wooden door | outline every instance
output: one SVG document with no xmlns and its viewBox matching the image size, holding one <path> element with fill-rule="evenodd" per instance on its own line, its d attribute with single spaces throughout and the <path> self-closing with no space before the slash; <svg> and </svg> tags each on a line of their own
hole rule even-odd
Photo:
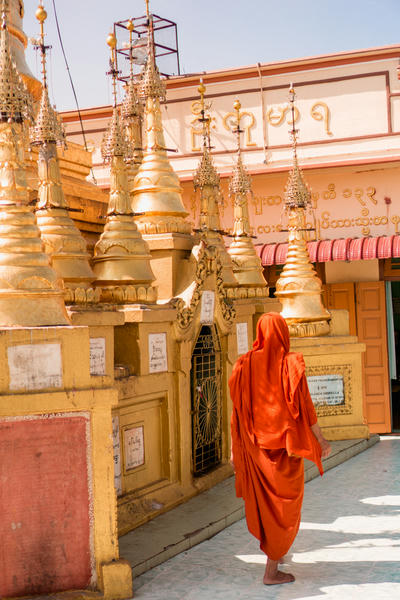
<svg viewBox="0 0 400 600">
<path fill-rule="evenodd" d="M 327 284 L 323 286 L 323 300 L 327 309 L 346 309 L 349 313 L 349 325 L 350 335 L 357 335 L 356 313 L 354 283 L 349 282 L 347 283 L 339 283 Z"/>
<path fill-rule="evenodd" d="M 391 431 L 390 396 L 387 339 L 385 294 L 385 281 L 363 282 L 356 283 L 356 302 L 357 332 L 360 342 L 366 343 L 366 351 L 363 356 L 364 414 L 372 433 L 383 433 Z"/>
</svg>

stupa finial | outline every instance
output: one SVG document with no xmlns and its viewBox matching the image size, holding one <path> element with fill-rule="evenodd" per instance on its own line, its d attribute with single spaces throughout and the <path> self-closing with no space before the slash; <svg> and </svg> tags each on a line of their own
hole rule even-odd
<svg viewBox="0 0 400 600">
<path fill-rule="evenodd" d="M 249 215 L 248 196 L 252 194 L 251 178 L 243 163 L 241 153 L 241 135 L 243 131 L 240 127 L 241 113 L 241 103 L 237 98 L 233 105 L 235 113 L 234 127 L 232 131 L 236 138 L 237 154 L 236 163 L 233 170 L 233 175 L 229 184 L 229 192 L 233 200 L 234 215 L 233 232 L 233 240 L 228 251 L 232 259 L 235 277 L 238 281 L 238 287 L 252 289 L 256 295 L 266 296 L 268 291 L 260 259 L 255 250 L 252 238 Z"/>
<path fill-rule="evenodd" d="M 160 101 L 165 99 L 165 87 L 155 62 L 155 50 L 153 18 L 150 13 L 148 0 L 146 0 L 146 8 L 148 28 L 148 57 L 138 87 L 138 94 L 145 101 L 144 118 L 144 126 L 145 138 L 143 159 L 134 181 L 132 195 L 134 211 L 138 213 L 144 213 L 137 220 L 141 233 L 150 234 L 180 233 L 191 234 L 191 225 L 185 219 L 188 214 L 183 204 L 179 179 L 173 170 L 167 155 L 162 119 Z"/>
<path fill-rule="evenodd" d="M 210 155 L 211 143 L 210 135 L 211 119 L 209 112 L 210 104 L 205 104 L 204 96 L 206 88 L 201 78 L 198 90 L 200 95 L 200 99 L 199 103 L 200 107 L 200 118 L 198 119 L 202 125 L 203 141 L 203 149 L 202 158 L 194 176 L 193 182 L 195 190 L 198 189 L 203 190 L 207 185 L 219 189 L 220 182 L 220 178 L 214 166 Z M 201 207 L 201 213 L 205 211 Z"/>
<path fill-rule="evenodd" d="M 290 334 L 295 337 L 311 337 L 329 334 L 329 325 L 330 315 L 323 305 L 321 296 L 322 292 L 322 284 L 310 260 L 307 247 L 306 232 L 309 228 L 307 224 L 307 211 L 311 210 L 310 192 L 305 182 L 300 168 L 298 164 L 297 149 L 298 130 L 295 129 L 295 112 L 294 108 L 295 92 L 291 83 L 289 91 L 292 119 L 292 128 L 289 133 L 292 141 L 292 166 L 285 190 L 284 209 L 287 218 L 288 244 L 287 258 L 280 276 L 277 282 L 275 295 L 280 301 L 282 305 L 282 315 L 288 323 Z"/>
<path fill-rule="evenodd" d="M 284 199 L 284 204 L 287 209 L 293 206 L 303 207 L 308 210 L 311 206 L 311 196 L 310 191 L 304 179 L 303 174 L 299 166 L 298 161 L 297 151 L 298 135 L 299 131 L 295 126 L 295 100 L 296 96 L 294 88 L 290 83 L 289 98 L 291 114 L 291 121 L 292 127 L 289 133 L 292 143 L 292 166 L 285 190 Z"/>
<path fill-rule="evenodd" d="M 41 0 L 35 14 L 40 26 L 40 34 L 34 47 L 40 51 L 42 70 L 42 92 L 38 111 L 35 122 L 31 130 L 31 144 L 39 149 L 38 168 L 38 198 L 36 216 L 37 222 L 46 251 L 50 258 L 52 266 L 64 283 L 64 296 L 67 304 L 82 304 L 96 302 L 99 298 L 99 293 L 89 286 L 95 277 L 89 263 L 89 256 L 84 238 L 69 214 L 69 208 L 63 191 L 56 145 L 65 144 L 65 134 L 57 112 L 50 105 L 47 80 L 46 55 L 50 46 L 45 44 L 44 24 L 48 16 Z"/>
<path fill-rule="evenodd" d="M 24 84 L 11 57 L 9 34 L 7 26 L 9 9 L 9 0 L 1 0 L 0 52 L 0 117 L 1 121 L 18 122 L 31 121 L 33 117 L 33 110 L 31 97 Z"/>
<path fill-rule="evenodd" d="M 129 189 L 131 194 L 133 190 L 134 178 L 142 161 L 143 155 L 142 131 L 143 111 L 143 105 L 138 96 L 136 83 L 133 70 L 133 40 L 134 24 L 131 18 L 126 25 L 129 32 L 129 49 L 130 75 L 127 84 L 123 101 L 121 106 L 122 122 L 128 145 L 130 150 L 127 157 Z"/>
<path fill-rule="evenodd" d="M 127 156 L 127 143 L 121 129 L 117 105 L 116 83 L 118 74 L 116 66 L 116 39 L 114 33 L 110 33 L 106 39 L 111 52 L 109 75 L 112 77 L 114 101 L 113 114 L 102 144 L 102 153 L 104 160 L 110 164 L 110 191 L 106 222 L 103 232 L 95 246 L 93 262 L 96 279 L 95 284 L 100 291 L 102 301 L 120 303 L 152 302 L 156 301 L 156 289 L 151 285 L 155 278 L 150 265 L 151 258 L 148 246 L 139 232 L 135 222 L 130 198 L 127 166 L 125 161 Z"/>
</svg>

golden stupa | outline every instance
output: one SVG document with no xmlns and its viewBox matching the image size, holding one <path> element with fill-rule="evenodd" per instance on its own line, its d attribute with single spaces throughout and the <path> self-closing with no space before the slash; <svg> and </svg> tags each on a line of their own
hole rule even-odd
<svg viewBox="0 0 400 600">
<path fill-rule="evenodd" d="M 0 326 L 39 326 L 69 324 L 64 304 L 62 282 L 50 266 L 48 257 L 44 252 L 39 230 L 32 209 L 29 205 L 29 192 L 26 181 L 25 152 L 28 124 L 32 118 L 32 112 L 30 96 L 11 58 L 7 24 L 8 0 L 1 0 L 2 18 L 0 34 L 0 229 Z"/>
<path fill-rule="evenodd" d="M 143 154 L 142 128 L 143 112 L 143 105 L 137 94 L 137 86 L 134 79 L 132 50 L 133 44 L 132 36 L 134 29 L 132 20 L 128 20 L 127 27 L 130 37 L 129 47 L 130 49 L 130 73 L 121 107 L 122 123 L 128 143 L 129 151 L 126 160 L 128 170 L 129 192 L 133 192 L 134 179 L 142 162 Z"/>
<path fill-rule="evenodd" d="M 330 315 L 323 305 L 321 296 L 322 292 L 322 284 L 310 260 L 306 239 L 306 212 L 311 206 L 311 195 L 298 164 L 297 149 L 297 131 L 294 124 L 294 108 L 295 92 L 291 86 L 290 91 L 290 100 L 292 111 L 292 120 L 293 128 L 291 132 L 293 148 L 293 164 L 286 187 L 284 203 L 288 224 L 288 247 L 287 258 L 281 274 L 277 282 L 275 295 L 280 301 L 283 307 L 281 313 L 287 322 L 291 336 L 300 337 L 320 336 L 328 334 L 330 329 L 329 323 Z"/>
<path fill-rule="evenodd" d="M 9 0 L 8 7 L 9 14 L 7 18 L 7 25 L 10 36 L 10 49 L 12 58 L 18 72 L 22 78 L 28 90 L 37 101 L 40 98 L 42 89 L 41 83 L 35 78 L 26 62 L 25 55 L 25 51 L 28 41 L 27 37 L 22 28 L 22 24 L 24 15 L 24 4 L 23 0 Z"/>
<path fill-rule="evenodd" d="M 200 210 L 198 231 L 201 239 L 209 246 L 215 247 L 217 254 L 222 266 L 221 275 L 224 287 L 229 288 L 237 287 L 237 282 L 233 272 L 233 266 L 231 258 L 225 247 L 223 236 L 224 232 L 221 229 L 219 209 L 219 203 L 221 199 L 220 178 L 213 164 L 212 158 L 210 154 L 210 128 L 211 118 L 207 111 L 210 107 L 205 105 L 204 96 L 206 89 L 202 81 L 198 89 L 200 94 L 201 120 L 203 127 L 203 148 L 202 157 L 199 166 L 194 175 L 193 183 L 195 190 L 200 190 Z"/>
<path fill-rule="evenodd" d="M 240 126 L 240 103 L 237 99 L 234 103 L 236 115 L 236 127 L 234 131 L 237 137 L 237 158 L 229 188 L 230 194 L 233 198 L 234 210 L 233 240 L 228 251 L 232 259 L 234 274 L 238 282 L 238 287 L 242 289 L 242 295 L 265 297 L 268 293 L 267 284 L 264 278 L 261 261 L 257 254 L 253 243 L 249 218 L 248 197 L 252 190 L 251 185 L 251 179 L 243 163 L 241 155 L 240 138 L 241 131 Z"/>
<path fill-rule="evenodd" d="M 147 243 L 143 240 L 134 220 L 134 214 L 131 207 L 131 201 L 125 157 L 128 151 L 127 141 L 122 132 L 117 106 L 115 58 L 116 39 L 114 34 L 110 34 L 106 40 L 111 50 L 111 73 L 113 80 L 114 108 L 112 118 L 102 144 L 102 154 L 105 161 L 110 163 L 110 191 L 106 222 L 103 233 L 95 246 L 93 259 L 96 278 L 95 285 L 101 289 L 101 300 L 105 302 L 127 303 L 146 302 L 154 302 L 156 298 L 156 288 L 151 285 L 155 278 L 150 265 L 150 253 Z"/>
<path fill-rule="evenodd" d="M 138 227 L 143 234 L 154 234 L 177 233 L 191 234 L 191 224 L 185 220 L 188 214 L 183 204 L 179 179 L 173 170 L 167 155 L 167 150 L 164 137 L 160 101 L 165 99 L 165 85 L 161 80 L 159 72 L 155 62 L 153 21 L 146 1 L 149 28 L 148 41 L 148 56 L 138 88 L 139 97 L 145 100 L 144 121 L 145 141 L 143 159 L 134 181 L 133 198 L 133 210 L 137 213 L 144 213 L 137 218 Z"/>
<path fill-rule="evenodd" d="M 57 151 L 57 145 L 64 142 L 64 132 L 57 114 L 51 106 L 49 101 L 46 71 L 46 47 L 44 41 L 44 22 L 48 15 L 41 4 L 36 12 L 36 16 L 40 24 L 41 31 L 38 46 L 41 52 L 43 83 L 38 113 L 34 125 L 31 130 L 31 144 L 39 148 L 38 168 L 39 180 L 36 218 L 47 253 L 51 258 L 52 266 L 64 283 L 66 304 L 99 301 L 99 291 L 94 289 L 90 286 L 95 276 L 89 264 L 89 256 L 83 236 L 68 213 L 68 207 L 62 187 Z"/>
</svg>

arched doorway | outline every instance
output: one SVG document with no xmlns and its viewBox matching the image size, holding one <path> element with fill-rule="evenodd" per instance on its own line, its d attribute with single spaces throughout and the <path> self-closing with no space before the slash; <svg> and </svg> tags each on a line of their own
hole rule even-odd
<svg viewBox="0 0 400 600">
<path fill-rule="evenodd" d="M 219 339 L 215 326 L 208 326 L 204 325 L 201 329 L 196 342 L 192 357 L 191 382 L 192 445 L 192 471 L 195 476 L 200 476 L 220 464 L 222 453 L 222 400 L 221 393 L 222 385 L 221 352 Z"/>
</svg>

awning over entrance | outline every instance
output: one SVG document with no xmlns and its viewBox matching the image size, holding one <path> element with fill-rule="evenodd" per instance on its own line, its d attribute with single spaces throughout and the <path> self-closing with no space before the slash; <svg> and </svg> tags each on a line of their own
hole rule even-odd
<svg viewBox="0 0 400 600">
<path fill-rule="evenodd" d="M 381 259 L 400 257 L 400 235 L 387 236 L 358 238 L 344 238 L 332 240 L 321 240 L 308 242 L 308 249 L 310 256 L 311 262 L 346 261 Z M 284 264 L 286 260 L 288 243 L 276 243 L 256 246 L 257 252 L 261 259 L 263 266 L 270 266 L 274 264 Z"/>
</svg>

